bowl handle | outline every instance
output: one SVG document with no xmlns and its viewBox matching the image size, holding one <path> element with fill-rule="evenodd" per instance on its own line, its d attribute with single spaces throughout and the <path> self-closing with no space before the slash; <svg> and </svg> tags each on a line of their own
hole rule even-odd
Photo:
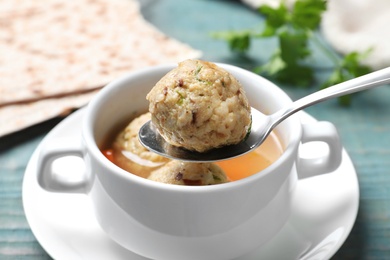
<svg viewBox="0 0 390 260">
<path fill-rule="evenodd" d="M 335 170 L 340 166 L 342 159 L 342 146 L 340 138 L 336 128 L 332 123 L 324 121 L 320 121 L 314 123 L 302 124 L 302 131 L 303 131 L 301 140 L 302 144 L 313 142 L 322 142 L 328 145 L 329 151 L 327 154 L 313 157 L 309 158 L 304 158 L 300 155 L 298 155 L 297 166 L 298 178 L 301 179 L 318 175 L 331 172 Z"/>
<path fill-rule="evenodd" d="M 37 171 L 38 175 L 37 176 L 39 185 L 44 189 L 48 191 L 55 192 L 80 193 L 87 193 L 91 183 L 91 176 L 85 171 L 77 176 L 74 174 L 62 174 L 60 175 L 53 172 L 52 165 L 55 160 L 67 156 L 75 156 L 83 158 L 84 150 L 81 140 L 77 139 L 66 139 L 62 138 L 54 140 L 41 149 L 38 160 Z"/>
</svg>

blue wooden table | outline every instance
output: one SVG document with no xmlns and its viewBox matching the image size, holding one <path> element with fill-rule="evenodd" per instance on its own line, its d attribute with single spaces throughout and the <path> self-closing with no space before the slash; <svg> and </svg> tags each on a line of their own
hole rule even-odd
<svg viewBox="0 0 390 260">
<path fill-rule="evenodd" d="M 360 205 L 356 222 L 349 237 L 332 259 L 390 259 L 390 87 L 386 86 L 364 92 L 354 96 L 352 104 L 349 108 L 340 107 L 335 99 L 305 110 L 319 120 L 327 120 L 333 122 L 339 131 L 345 148 L 355 165 L 358 177 L 360 190 Z M 213 31 L 250 28 L 262 25 L 263 19 L 254 11 L 243 5 L 239 1 L 209 0 L 188 0 L 184 1 L 164 0 L 157 1 L 143 0 L 142 11 L 146 19 L 152 23 L 163 32 L 202 51 L 204 59 L 217 62 L 229 63 L 250 69 L 266 60 L 275 44 L 272 40 L 255 43 L 247 57 L 238 56 L 231 53 L 224 42 L 212 39 L 209 34 Z M 62 118 L 57 118 L 0 139 L 0 259 L 50 259 L 32 234 L 23 210 L 22 199 L 22 183 L 25 168 L 31 155 L 42 139 Z M 306 89 L 280 85 L 294 100 L 314 91 L 318 86 Z M 322 57 L 316 57 L 319 63 L 317 77 L 321 80 L 329 74 L 329 68 Z"/>
</svg>

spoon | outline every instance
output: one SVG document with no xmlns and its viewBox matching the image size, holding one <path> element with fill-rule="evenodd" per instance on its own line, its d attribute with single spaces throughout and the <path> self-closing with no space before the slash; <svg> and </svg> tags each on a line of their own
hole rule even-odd
<svg viewBox="0 0 390 260">
<path fill-rule="evenodd" d="M 383 85 L 390 83 L 390 67 L 370 73 L 360 77 L 349 80 L 325 89 L 313 93 L 287 105 L 287 106 L 270 115 L 265 115 L 253 108 L 251 109 L 252 115 L 252 123 L 251 132 L 245 140 L 237 144 L 214 149 L 201 153 L 174 146 L 167 143 L 150 121 L 144 124 L 139 131 L 139 139 L 142 145 L 152 151 L 165 157 L 184 161 L 201 162 L 209 162 L 223 160 L 239 156 L 247 153 L 261 145 L 274 128 L 285 119 L 297 112 L 305 108 L 326 100 Z"/>
</svg>

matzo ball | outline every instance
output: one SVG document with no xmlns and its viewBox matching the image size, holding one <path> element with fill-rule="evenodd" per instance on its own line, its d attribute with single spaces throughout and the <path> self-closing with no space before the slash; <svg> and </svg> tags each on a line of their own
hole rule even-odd
<svg viewBox="0 0 390 260">
<path fill-rule="evenodd" d="M 220 167 L 215 164 L 211 163 L 194 163 L 178 161 L 174 160 L 166 164 L 162 167 L 152 172 L 148 178 L 148 179 L 159 182 L 171 184 L 194 186 L 205 185 L 211 185 L 229 182 L 224 172 Z"/>
<path fill-rule="evenodd" d="M 152 89 L 147 96 L 153 123 L 166 141 L 173 145 L 200 152 L 204 152 L 211 149 L 238 143 L 244 139 L 250 128 L 251 122 L 250 107 L 241 84 L 227 71 L 210 62 L 198 60 L 187 60 L 182 62 L 174 69 L 165 75 Z"/>
</svg>

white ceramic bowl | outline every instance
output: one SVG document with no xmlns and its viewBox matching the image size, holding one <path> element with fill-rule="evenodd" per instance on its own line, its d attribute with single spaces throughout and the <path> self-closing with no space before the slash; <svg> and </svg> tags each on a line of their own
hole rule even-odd
<svg viewBox="0 0 390 260">
<path fill-rule="evenodd" d="M 128 119 L 134 113 L 146 111 L 148 106 L 145 96 L 159 79 L 177 65 L 163 65 L 134 72 L 110 83 L 97 94 L 88 106 L 82 128 L 82 140 L 60 141 L 42 149 L 39 160 L 38 181 L 43 189 L 58 192 L 80 192 L 88 194 L 94 206 L 96 218 L 102 227 L 112 239 L 124 247 L 136 253 L 153 259 L 229 259 L 237 257 L 257 248 L 269 240 L 282 228 L 289 216 L 291 199 L 298 179 L 328 172 L 337 168 L 341 160 L 341 145 L 335 128 L 329 122 L 320 122 L 302 126 L 298 116 L 292 116 L 275 129 L 284 147 L 283 155 L 269 167 L 254 175 L 241 180 L 219 185 L 205 186 L 182 186 L 159 183 L 141 178 L 125 171 L 110 162 L 99 150 L 100 146 L 112 132 L 113 128 Z M 285 93 L 271 82 L 249 71 L 226 64 L 218 64 L 233 74 L 243 85 L 252 106 L 266 114 L 276 111 L 291 101 Z M 55 177 L 49 168 L 53 160 L 66 155 L 75 155 L 83 157 L 87 170 L 78 180 Z M 329 154 L 319 158 L 304 159 L 299 157 L 298 151 L 301 143 L 308 141 L 323 141 L 329 145 Z"/>
</svg>

